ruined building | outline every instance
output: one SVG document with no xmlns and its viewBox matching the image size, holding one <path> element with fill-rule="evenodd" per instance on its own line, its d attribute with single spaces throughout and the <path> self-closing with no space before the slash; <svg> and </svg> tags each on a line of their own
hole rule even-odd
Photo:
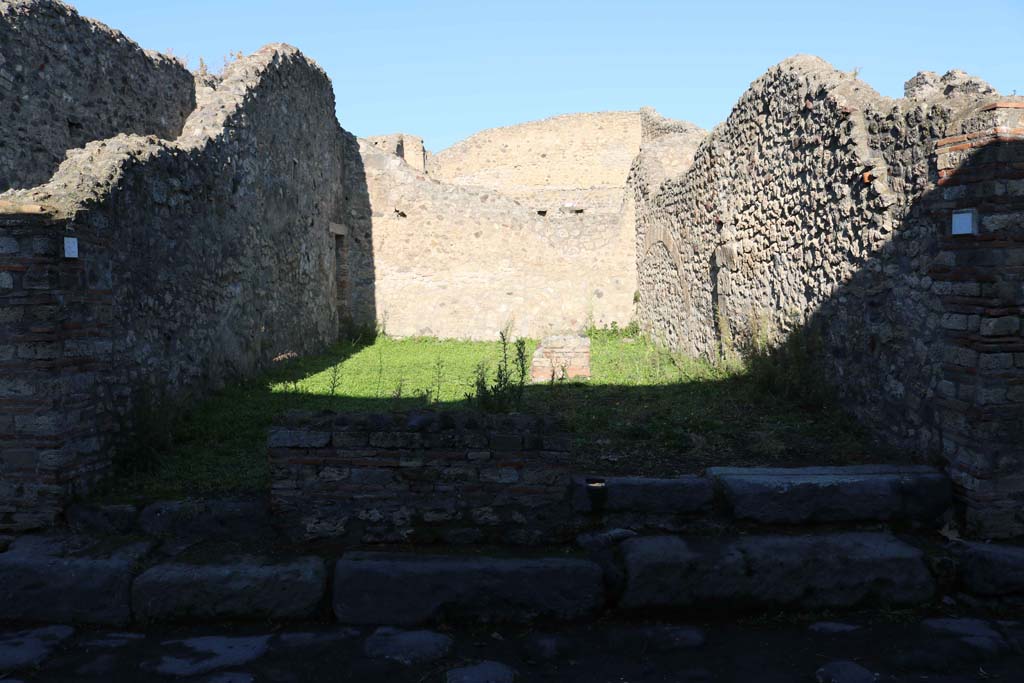
<svg viewBox="0 0 1024 683">
<path fill-rule="evenodd" d="M 727 120 L 710 133 L 649 111 L 572 115 L 482 132 L 434 155 L 408 133 L 360 140 L 340 128 L 327 74 L 294 47 L 273 44 L 232 63 L 218 76 L 199 76 L 54 0 L 0 0 L 0 465 L 0 530 L 23 530 L 52 523 L 69 496 L 88 489 L 109 470 L 120 439 L 166 401 L 188 400 L 267 366 L 277 356 L 321 350 L 346 326 L 382 325 L 389 334 L 491 339 L 510 322 L 517 334 L 538 336 L 636 320 L 658 340 L 692 354 L 727 355 L 754 338 L 780 343 L 798 328 L 818 334 L 828 373 L 846 404 L 883 441 L 946 465 L 961 493 L 974 534 L 1009 537 L 1024 532 L 1024 341 L 1020 324 L 1024 305 L 1024 99 L 1002 97 L 983 82 L 961 73 L 917 75 L 902 100 L 885 99 L 859 80 L 811 57 L 795 57 L 772 68 L 746 91 Z"/>
</svg>

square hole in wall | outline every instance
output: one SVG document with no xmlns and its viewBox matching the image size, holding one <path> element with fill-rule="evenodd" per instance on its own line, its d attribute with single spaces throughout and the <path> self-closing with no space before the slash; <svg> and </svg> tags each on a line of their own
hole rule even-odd
<svg viewBox="0 0 1024 683">
<path fill-rule="evenodd" d="M 957 210 L 952 213 L 951 228 L 951 234 L 955 236 L 960 235 L 974 235 L 978 234 L 978 214 L 977 209 L 971 209 Z"/>
</svg>

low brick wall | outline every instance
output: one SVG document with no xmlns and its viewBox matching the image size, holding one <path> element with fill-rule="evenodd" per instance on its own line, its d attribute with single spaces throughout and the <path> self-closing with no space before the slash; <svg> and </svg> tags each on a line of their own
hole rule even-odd
<svg viewBox="0 0 1024 683">
<path fill-rule="evenodd" d="M 543 382 L 562 379 L 590 378 L 590 338 L 576 335 L 560 335 L 544 338 L 532 357 L 530 373 L 532 382 Z"/>
<path fill-rule="evenodd" d="M 568 499 L 570 438 L 551 421 L 524 415 L 482 415 L 470 413 L 422 411 L 391 414 L 294 414 L 270 430 L 268 445 L 272 474 L 272 506 L 290 534 L 302 538 L 337 538 L 363 543 L 407 541 L 457 543 L 494 542 L 532 544 L 563 541 L 572 537 L 572 514 Z"/>
</svg>

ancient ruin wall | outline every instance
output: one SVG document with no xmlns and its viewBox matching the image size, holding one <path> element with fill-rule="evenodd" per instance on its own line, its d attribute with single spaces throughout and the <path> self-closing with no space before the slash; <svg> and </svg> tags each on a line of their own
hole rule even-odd
<svg viewBox="0 0 1024 683">
<path fill-rule="evenodd" d="M 377 150 L 395 155 L 404 148 L 398 135 L 373 138 L 363 142 L 365 170 L 349 177 L 367 181 L 372 205 L 345 212 L 354 229 L 368 235 L 372 224 L 377 316 L 390 334 L 492 339 L 510 321 L 516 334 L 538 337 L 579 331 L 589 325 L 627 324 L 632 320 L 635 275 L 633 194 L 625 190 L 630 164 L 640 147 L 673 140 L 685 143 L 663 156 L 666 169 L 687 164 L 704 132 L 692 124 L 663 118 L 651 109 L 635 112 L 568 115 L 514 127 L 484 131 L 435 156 L 428 162 L 428 175 L 419 174 Z"/>
<path fill-rule="evenodd" d="M 0 0 L 0 190 L 31 187 L 47 181 L 64 159 L 66 150 L 82 147 L 90 141 L 111 137 L 119 133 L 153 134 L 166 139 L 175 139 L 195 105 L 193 77 L 184 66 L 164 55 L 146 51 L 119 32 L 79 15 L 73 8 L 55 0 Z"/>
<path fill-rule="evenodd" d="M 378 148 L 401 158 L 413 168 L 418 171 L 425 172 L 427 155 L 422 138 L 407 134 L 399 133 L 388 135 L 366 137 L 365 140 Z"/>
<path fill-rule="evenodd" d="M 974 415 L 962 432 L 976 443 L 968 452 L 945 443 L 944 436 L 956 419 L 939 408 L 934 395 L 959 353 L 944 340 L 943 321 L 955 303 L 947 298 L 962 286 L 933 268 L 944 259 L 951 210 L 939 192 L 933 154 L 936 139 L 989 126 L 970 114 L 995 97 L 990 87 L 955 71 L 941 80 L 926 73 L 908 84 L 908 99 L 892 102 L 857 80 L 812 57 L 795 57 L 771 69 L 743 95 L 728 119 L 702 144 L 689 171 L 658 186 L 637 167 L 632 180 L 638 206 L 637 239 L 640 320 L 646 329 L 675 347 L 710 356 L 732 352 L 755 336 L 778 341 L 792 329 L 808 324 L 821 341 L 827 371 L 846 405 L 887 443 L 926 455 L 944 454 L 953 472 L 963 469 L 1002 479 L 1024 466 L 1024 456 L 1005 441 L 1006 419 L 978 434 Z M 1014 529 L 990 517 L 993 506 L 975 509 L 974 527 L 1002 535 Z M 967 481 L 965 494 L 977 496 L 977 482 Z M 992 462 L 1014 463 L 997 473 Z M 981 285 L 971 282 L 960 295 Z"/>
<path fill-rule="evenodd" d="M 492 340 L 510 322 L 515 334 L 536 337 L 581 330 L 589 325 L 627 324 L 631 318 L 635 288 L 632 214 L 585 215 L 559 211 L 544 216 L 498 192 L 443 183 L 415 171 L 400 159 L 363 141 L 360 146 L 371 212 L 376 315 L 388 334 L 403 336 L 423 335 Z M 348 217 L 353 224 L 367 224 L 368 220 Z"/>
<path fill-rule="evenodd" d="M 56 514 L 67 491 L 84 489 L 110 466 L 116 432 L 137 423 L 140 415 L 157 420 L 178 402 L 262 367 L 280 354 L 314 352 L 336 338 L 338 317 L 334 223 L 341 222 L 344 137 L 335 117 L 332 87 L 324 72 L 293 48 L 275 44 L 229 66 L 217 90 L 205 88 L 178 141 L 124 135 L 91 144 L 70 157 L 46 186 L 2 195 L 4 201 L 50 205 L 45 217 L 6 215 L 0 234 L 4 325 L 0 342 L 6 364 L 3 397 L 17 418 L 3 425 L 3 487 L 0 491 L 0 530 L 34 527 Z M 66 258 L 62 238 L 77 238 L 77 258 Z"/>
<path fill-rule="evenodd" d="M 640 149 L 642 134 L 642 122 L 640 112 L 604 112 L 564 115 L 508 127 L 490 129 L 477 133 L 430 157 L 428 174 L 442 182 L 491 190 L 518 200 L 527 208 L 553 212 L 562 207 L 572 207 L 593 213 L 618 213 L 622 204 L 623 190 L 632 160 Z"/>
</svg>

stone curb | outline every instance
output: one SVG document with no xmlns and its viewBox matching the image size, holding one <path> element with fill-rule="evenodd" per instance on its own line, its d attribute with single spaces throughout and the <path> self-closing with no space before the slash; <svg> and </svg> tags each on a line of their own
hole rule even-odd
<svg viewBox="0 0 1024 683">
<path fill-rule="evenodd" d="M 838 532 L 795 535 L 766 534 L 725 538 L 687 538 L 671 535 L 629 537 L 608 549 L 610 562 L 564 557 L 533 558 L 426 555 L 396 552 L 348 552 L 336 562 L 333 581 L 329 582 L 324 561 L 310 556 L 272 563 L 257 559 L 206 564 L 162 563 L 141 572 L 138 565 L 150 545 L 128 544 L 106 557 L 61 556 L 62 548 L 37 537 L 25 537 L 0 556 L 0 622 L 70 623 L 118 626 L 153 621 L 218 621 L 306 619 L 317 616 L 327 597 L 340 623 L 406 625 L 459 620 L 513 622 L 586 620 L 608 610 L 674 610 L 843 609 L 873 604 L 916 606 L 934 601 L 939 590 L 924 551 L 888 532 Z M 1024 596 L 1024 547 L 966 542 L 953 546 L 958 589 L 973 597 L 1014 599 Z M 611 587 L 620 579 L 621 593 Z"/>
</svg>

